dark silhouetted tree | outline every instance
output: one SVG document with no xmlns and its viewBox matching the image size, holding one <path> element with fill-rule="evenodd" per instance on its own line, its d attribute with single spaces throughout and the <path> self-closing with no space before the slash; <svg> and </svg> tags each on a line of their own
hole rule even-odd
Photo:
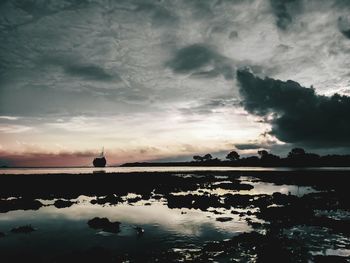
<svg viewBox="0 0 350 263">
<path fill-rule="evenodd" d="M 193 160 L 197 162 L 199 162 L 203 161 L 203 157 L 198 155 L 194 155 L 196 156 L 193 156 Z"/>
<path fill-rule="evenodd" d="M 306 153 L 304 149 L 300 148 L 293 148 L 288 154 L 288 158 L 297 158 L 305 156 Z"/>
<path fill-rule="evenodd" d="M 227 154 L 226 159 L 231 160 L 229 161 L 239 160 L 240 156 L 236 151 L 231 151 L 231 152 Z"/>
<path fill-rule="evenodd" d="M 211 158 L 213 158 L 211 154 L 207 153 L 209 154 L 207 154 L 202 157 L 204 161 L 209 161 L 213 159 Z"/>
<path fill-rule="evenodd" d="M 258 154 L 260 157 L 262 159 L 269 154 L 266 150 L 260 150 L 259 149 Z"/>
<path fill-rule="evenodd" d="M 260 157 L 262 164 L 267 165 L 276 165 L 278 161 L 279 163 L 280 157 L 276 155 L 274 155 L 265 150 L 259 150 L 258 153 Z"/>
</svg>

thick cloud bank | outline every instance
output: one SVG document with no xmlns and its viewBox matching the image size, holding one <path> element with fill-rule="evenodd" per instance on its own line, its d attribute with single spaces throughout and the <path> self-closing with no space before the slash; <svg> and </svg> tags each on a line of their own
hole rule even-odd
<svg viewBox="0 0 350 263">
<path fill-rule="evenodd" d="M 275 136 L 282 141 L 292 143 L 300 143 L 314 147 L 321 146 L 339 147 L 350 145 L 350 97 L 336 94 L 330 97 L 316 94 L 314 89 L 302 87 L 299 83 L 290 80 L 286 81 L 282 81 L 269 78 L 262 79 L 245 70 L 241 70 L 237 72 L 237 78 L 240 84 L 240 92 L 243 98 L 242 104 L 247 111 L 251 113 L 262 117 L 272 125 L 271 134 Z"/>
<path fill-rule="evenodd" d="M 169 67 L 176 73 L 190 73 L 194 76 L 211 78 L 212 77 L 216 77 L 221 74 L 227 79 L 233 79 L 232 68 L 229 60 L 216 52 L 209 47 L 199 44 L 192 44 L 194 45 L 187 46 L 176 51 L 173 58 L 165 64 Z M 208 71 L 208 67 L 210 68 Z"/>
<path fill-rule="evenodd" d="M 300 13 L 300 0 L 270 0 L 272 10 L 276 17 L 276 24 L 280 29 L 285 30 L 287 29 L 289 25 L 293 22 L 293 18 L 292 15 L 293 11 L 299 11 Z"/>
</svg>

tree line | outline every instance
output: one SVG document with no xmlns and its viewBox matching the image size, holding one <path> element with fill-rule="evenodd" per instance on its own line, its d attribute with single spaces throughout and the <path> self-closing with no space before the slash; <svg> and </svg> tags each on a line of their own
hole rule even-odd
<svg viewBox="0 0 350 263">
<path fill-rule="evenodd" d="M 202 156 L 198 155 L 193 156 L 193 160 L 192 163 L 196 163 L 206 165 L 211 165 L 215 164 L 220 165 L 227 164 L 233 166 L 301 166 L 350 166 L 350 155 L 330 155 L 330 154 L 323 156 L 314 153 L 310 153 L 306 152 L 303 148 L 293 148 L 286 157 L 281 157 L 277 155 L 272 154 L 265 150 L 261 150 L 257 151 L 257 156 L 241 157 L 237 151 L 232 151 L 227 154 L 225 160 L 215 158 L 209 153 Z"/>
</svg>

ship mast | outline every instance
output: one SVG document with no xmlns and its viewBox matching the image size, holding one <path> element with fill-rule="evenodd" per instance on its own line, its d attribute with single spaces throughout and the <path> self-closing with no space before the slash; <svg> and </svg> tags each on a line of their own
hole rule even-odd
<svg viewBox="0 0 350 263">
<path fill-rule="evenodd" d="M 102 148 L 101 155 L 99 156 L 104 157 L 104 145 Z"/>
</svg>

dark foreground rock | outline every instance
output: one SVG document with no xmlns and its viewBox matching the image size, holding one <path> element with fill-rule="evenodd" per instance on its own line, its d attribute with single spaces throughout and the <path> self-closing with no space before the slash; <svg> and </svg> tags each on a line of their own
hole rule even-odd
<svg viewBox="0 0 350 263">
<path fill-rule="evenodd" d="M 122 201 L 122 199 L 114 194 L 110 194 L 104 197 L 98 197 L 95 199 L 91 200 L 91 203 L 94 204 L 101 204 L 99 205 L 108 204 L 113 205 L 117 204 Z"/>
<path fill-rule="evenodd" d="M 238 181 L 235 180 L 231 183 L 220 183 L 213 186 L 213 188 L 218 188 L 230 190 L 238 190 L 236 191 L 243 190 L 250 190 L 254 188 L 254 186 L 249 184 L 241 183 Z"/>
<path fill-rule="evenodd" d="M 75 202 L 68 200 L 63 200 L 59 199 L 61 200 L 57 200 L 54 202 L 54 206 L 57 208 L 66 208 L 71 206 L 76 203 L 77 202 Z"/>
<path fill-rule="evenodd" d="M 226 222 L 231 221 L 234 219 L 230 217 L 219 217 L 215 219 L 217 220 L 216 221 L 222 222 Z"/>
<path fill-rule="evenodd" d="M 337 220 L 323 216 L 321 217 L 315 217 L 311 219 L 311 224 L 315 226 L 321 227 L 325 227 L 329 229 L 333 232 L 335 233 L 339 233 L 344 234 L 350 237 L 350 219 L 342 220 Z"/>
<path fill-rule="evenodd" d="M 11 229 L 11 232 L 14 233 L 23 233 L 27 234 L 32 232 L 36 230 L 30 225 L 24 225 L 26 226 L 22 226 Z"/>
<path fill-rule="evenodd" d="M 314 262 L 317 263 L 347 263 L 349 262 L 348 258 L 339 256 L 328 256 L 316 255 L 318 256 L 314 256 Z"/>
<path fill-rule="evenodd" d="M 135 229 L 138 236 L 142 236 L 144 234 L 145 230 L 142 228 L 138 226 L 137 226 L 133 229 Z"/>
<path fill-rule="evenodd" d="M 205 211 L 209 208 L 215 208 L 222 207 L 223 205 L 220 201 L 219 197 L 215 195 L 195 195 L 191 194 L 181 195 L 174 195 L 170 194 L 166 196 L 168 208 L 188 208 L 199 209 L 203 211 Z"/>
<path fill-rule="evenodd" d="M 114 222 L 108 221 L 110 220 L 106 218 L 102 218 L 96 217 L 90 220 L 89 220 L 87 224 L 92 228 L 95 229 L 100 229 L 106 232 L 115 233 L 121 232 L 120 231 L 120 222 Z"/>
<path fill-rule="evenodd" d="M 306 262 L 310 257 L 307 251 L 301 245 L 301 244 L 293 240 L 276 235 L 274 232 L 269 232 L 265 235 L 255 232 L 250 233 L 244 233 L 231 239 L 219 242 L 212 242 L 207 244 L 202 248 L 202 252 L 200 258 L 202 262 L 209 260 L 216 260 L 220 261 L 228 257 L 229 258 L 234 261 L 241 262 Z"/>
<path fill-rule="evenodd" d="M 276 223 L 283 223 L 284 225 L 285 226 L 290 225 L 305 224 L 309 219 L 314 217 L 314 212 L 310 209 L 306 208 L 303 206 L 299 206 L 295 204 L 286 206 L 278 207 L 272 207 L 260 208 L 260 214 L 258 214 L 259 217 L 265 220 Z"/>
<path fill-rule="evenodd" d="M 4 200 L 0 200 L 0 212 L 3 213 L 10 211 L 17 210 L 38 210 L 41 206 L 42 208 L 42 204 L 40 201 L 27 198 L 14 198 L 16 199 Z"/>
</svg>

